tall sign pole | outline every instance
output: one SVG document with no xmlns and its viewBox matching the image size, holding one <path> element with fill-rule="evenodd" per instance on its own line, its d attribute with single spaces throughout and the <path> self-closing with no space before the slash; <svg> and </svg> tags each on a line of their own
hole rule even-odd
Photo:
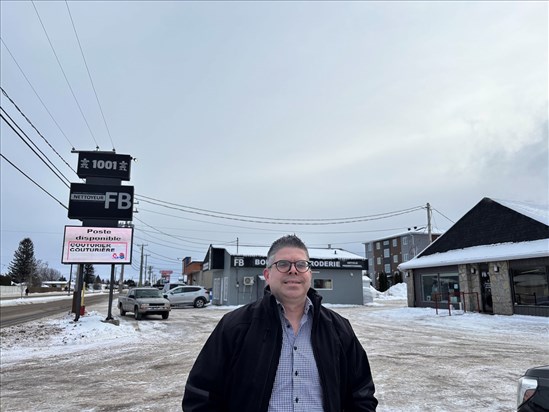
<svg viewBox="0 0 549 412">
<path fill-rule="evenodd" d="M 131 156 L 102 151 L 72 151 L 79 154 L 77 172 L 79 177 L 85 179 L 85 183 L 71 183 L 68 212 L 69 219 L 79 219 L 82 223 L 82 227 L 77 229 L 70 226 L 65 227 L 65 236 L 63 246 L 63 263 L 68 264 L 79 263 L 78 288 L 73 297 L 73 311 L 76 315 L 75 320 L 78 320 L 82 312 L 83 264 L 111 264 L 111 277 L 109 299 L 109 310 L 107 320 L 112 320 L 111 311 L 115 264 L 131 264 L 133 236 L 133 228 L 119 228 L 119 221 L 131 221 L 133 216 L 134 186 L 123 186 L 122 181 L 130 181 Z"/>
<path fill-rule="evenodd" d="M 115 265 L 111 263 L 110 285 L 109 290 L 109 297 L 108 314 L 106 320 L 113 320 L 112 313 L 113 292 L 113 286 L 115 279 Z"/>
</svg>

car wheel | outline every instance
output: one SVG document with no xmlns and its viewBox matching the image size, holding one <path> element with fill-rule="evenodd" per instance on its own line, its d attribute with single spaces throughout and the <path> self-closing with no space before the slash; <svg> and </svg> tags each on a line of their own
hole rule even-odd
<svg viewBox="0 0 549 412">
<path fill-rule="evenodd" d="M 139 311 L 137 305 L 134 309 L 134 316 L 136 320 L 140 320 L 142 319 L 142 315 Z"/>
<path fill-rule="evenodd" d="M 205 300 L 201 298 L 197 298 L 194 303 L 194 307 L 197 308 L 201 308 L 205 306 Z"/>
<path fill-rule="evenodd" d="M 169 315 L 169 312 L 166 312 L 162 313 L 162 319 L 168 319 Z"/>
<path fill-rule="evenodd" d="M 119 305 L 120 316 L 124 316 L 126 315 L 126 311 L 123 308 L 122 304 Z"/>
</svg>

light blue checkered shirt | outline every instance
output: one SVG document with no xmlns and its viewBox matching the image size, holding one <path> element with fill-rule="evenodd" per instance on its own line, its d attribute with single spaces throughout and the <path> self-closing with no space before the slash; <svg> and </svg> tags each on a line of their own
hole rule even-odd
<svg viewBox="0 0 549 412">
<path fill-rule="evenodd" d="M 293 328 L 285 316 L 283 306 L 278 302 L 283 332 L 282 350 L 269 405 L 268 412 L 323 412 L 322 400 L 322 392 L 318 370 L 314 357 L 311 342 L 311 334 L 313 319 L 313 308 L 312 303 L 308 296 L 298 332 L 294 335 Z"/>
</svg>

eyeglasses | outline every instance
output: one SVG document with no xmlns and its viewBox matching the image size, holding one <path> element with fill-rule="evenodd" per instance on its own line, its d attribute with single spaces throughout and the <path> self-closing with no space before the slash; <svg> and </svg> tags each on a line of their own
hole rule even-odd
<svg viewBox="0 0 549 412">
<path fill-rule="evenodd" d="M 273 263 L 267 268 L 272 268 L 272 266 L 276 266 L 277 270 L 282 273 L 286 273 L 290 271 L 293 264 L 298 272 L 303 273 L 307 271 L 311 267 L 311 262 L 304 260 L 300 260 L 293 262 L 286 260 L 280 260 Z"/>
</svg>

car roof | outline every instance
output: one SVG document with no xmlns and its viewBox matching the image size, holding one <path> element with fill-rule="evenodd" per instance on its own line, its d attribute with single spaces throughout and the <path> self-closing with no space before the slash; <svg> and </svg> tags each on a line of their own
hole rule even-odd
<svg viewBox="0 0 549 412">
<path fill-rule="evenodd" d="M 176 289 L 179 289 L 185 287 L 189 287 L 204 288 L 203 286 L 197 285 L 180 285 L 182 286 L 178 286 L 172 289 L 172 291 Z"/>
</svg>

